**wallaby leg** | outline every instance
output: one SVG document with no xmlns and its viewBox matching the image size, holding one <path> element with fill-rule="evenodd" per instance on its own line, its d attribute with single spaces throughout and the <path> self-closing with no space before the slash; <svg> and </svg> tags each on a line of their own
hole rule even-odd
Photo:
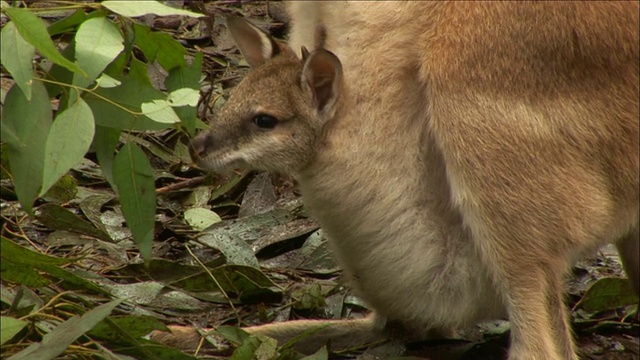
<svg viewBox="0 0 640 360">
<path fill-rule="evenodd" d="M 515 274 L 504 273 L 495 277 L 502 283 L 506 297 L 507 308 L 511 325 L 511 342 L 509 356 L 509 360 L 535 360 L 539 359 L 558 360 L 577 360 L 574 354 L 570 330 L 567 324 L 564 305 L 559 293 L 556 288 L 560 280 L 556 279 L 542 269 L 528 269 L 528 271 Z"/>
<path fill-rule="evenodd" d="M 563 284 L 564 282 L 562 277 L 554 278 L 561 281 L 551 284 L 549 288 L 550 294 L 547 301 L 548 311 L 552 323 L 552 327 L 557 344 L 558 351 L 564 356 L 563 359 L 575 359 L 576 349 L 573 340 L 572 342 L 573 335 L 571 328 L 567 306 L 564 300 L 565 298 L 565 292 Z"/>
<path fill-rule="evenodd" d="M 265 335 L 277 339 L 280 345 L 289 340 L 304 333 L 310 332 L 309 336 L 296 343 L 293 348 L 303 353 L 313 353 L 330 341 L 332 349 L 345 349 L 362 346 L 375 342 L 386 340 L 384 334 L 376 329 L 374 315 L 362 319 L 346 320 L 297 320 L 242 328 L 248 333 Z M 151 335 L 151 339 L 174 347 L 186 350 L 196 350 L 202 336 L 195 328 L 186 326 L 169 326 L 170 332 L 154 331 Z"/>
<path fill-rule="evenodd" d="M 616 245 L 626 273 L 634 291 L 640 296 L 640 236 L 638 228 L 637 228 L 628 235 L 618 241 Z"/>
</svg>

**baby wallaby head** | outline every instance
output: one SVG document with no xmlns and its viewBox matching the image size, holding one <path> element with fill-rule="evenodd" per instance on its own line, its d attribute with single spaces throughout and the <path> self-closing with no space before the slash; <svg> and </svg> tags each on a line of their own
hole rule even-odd
<svg viewBox="0 0 640 360">
<path fill-rule="evenodd" d="M 314 157 L 326 123 L 335 115 L 342 86 L 342 68 L 339 59 L 328 50 L 318 49 L 310 53 L 303 48 L 303 58 L 299 59 L 289 47 L 276 41 L 253 25 L 239 18 L 228 18 L 227 25 L 242 54 L 253 69 L 231 92 L 228 100 L 210 122 L 210 129 L 199 134 L 191 143 L 190 150 L 192 158 L 202 167 L 216 171 L 240 168 L 275 171 L 285 173 L 294 173 L 306 167 Z"/>
</svg>

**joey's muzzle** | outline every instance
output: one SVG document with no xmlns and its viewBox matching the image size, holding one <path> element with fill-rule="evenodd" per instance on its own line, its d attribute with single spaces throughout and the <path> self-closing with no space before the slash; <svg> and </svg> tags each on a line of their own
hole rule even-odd
<svg viewBox="0 0 640 360">
<path fill-rule="evenodd" d="M 196 163 L 200 163 L 203 158 L 210 152 L 214 145 L 214 141 L 213 137 L 209 131 L 205 131 L 200 133 L 191 140 L 188 147 L 189 153 L 192 159 Z"/>
</svg>

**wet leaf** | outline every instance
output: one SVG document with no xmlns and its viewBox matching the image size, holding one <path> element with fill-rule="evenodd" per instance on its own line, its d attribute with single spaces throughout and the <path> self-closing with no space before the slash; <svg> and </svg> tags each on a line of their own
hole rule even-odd
<svg viewBox="0 0 640 360">
<path fill-rule="evenodd" d="M 147 316 L 111 316 L 97 324 L 93 329 L 88 332 L 88 335 L 94 337 L 101 339 L 115 341 L 121 341 L 124 337 L 140 338 L 148 334 L 154 330 L 165 330 L 168 328 L 160 320 Z"/>
<path fill-rule="evenodd" d="M 634 304 L 638 302 L 638 298 L 632 289 L 627 279 L 619 278 L 602 278 L 595 283 L 590 287 L 576 306 L 582 307 L 585 311 L 602 311 L 609 310 L 628 305 Z"/>
<path fill-rule="evenodd" d="M 0 316 L 0 345 L 4 345 L 8 341 L 10 340 L 24 328 L 29 324 L 27 321 L 20 320 L 12 317 L 6 316 Z"/>
<path fill-rule="evenodd" d="M 59 258 L 42 254 L 26 249 L 4 237 L 0 237 L 1 249 L 0 255 L 2 259 L 1 265 L 3 270 L 2 274 L 3 278 L 10 275 L 20 276 L 21 271 L 26 277 L 21 280 L 42 282 L 41 278 L 35 278 L 32 276 L 35 271 L 27 269 L 31 268 L 36 269 L 62 280 L 71 285 L 87 290 L 103 294 L 109 294 L 94 284 L 58 266 L 71 262 L 72 260 Z M 16 281 L 19 279 L 12 279 L 11 280 Z"/>
<path fill-rule="evenodd" d="M 27 348 L 12 356 L 7 360 L 26 360 L 35 359 L 46 360 L 55 358 L 67 349 L 71 343 L 91 329 L 103 319 L 110 314 L 113 309 L 124 300 L 117 299 L 88 311 L 79 317 L 75 316 L 59 325 L 53 330 L 44 336 L 41 342 L 32 344 Z"/>
<path fill-rule="evenodd" d="M 82 219 L 75 214 L 59 205 L 50 203 L 39 207 L 36 216 L 37 219 L 51 229 L 60 230 L 71 231 L 91 236 L 107 241 L 111 241 L 111 239 L 105 232 L 98 229 L 92 224 Z"/>
<path fill-rule="evenodd" d="M 208 209 L 202 208 L 193 208 L 185 211 L 184 214 L 185 220 L 190 226 L 196 230 L 201 231 L 216 223 L 222 221 L 219 215 L 212 211 Z"/>
<path fill-rule="evenodd" d="M 198 237 L 198 241 L 203 244 L 220 251 L 225 257 L 229 263 L 233 264 L 250 266 L 255 267 L 259 267 L 259 263 L 252 248 L 242 239 L 228 232 L 222 232 L 216 231 L 220 228 L 215 228 L 217 229 L 206 230 Z"/>
</svg>

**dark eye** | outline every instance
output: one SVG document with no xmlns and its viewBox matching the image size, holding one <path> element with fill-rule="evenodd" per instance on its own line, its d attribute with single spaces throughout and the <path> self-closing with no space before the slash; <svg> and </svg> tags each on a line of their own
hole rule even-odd
<svg viewBox="0 0 640 360">
<path fill-rule="evenodd" d="M 277 124 L 278 122 L 277 118 L 274 117 L 269 115 L 262 114 L 255 116 L 253 119 L 254 124 L 260 128 L 265 129 L 270 129 L 274 128 Z"/>
</svg>

